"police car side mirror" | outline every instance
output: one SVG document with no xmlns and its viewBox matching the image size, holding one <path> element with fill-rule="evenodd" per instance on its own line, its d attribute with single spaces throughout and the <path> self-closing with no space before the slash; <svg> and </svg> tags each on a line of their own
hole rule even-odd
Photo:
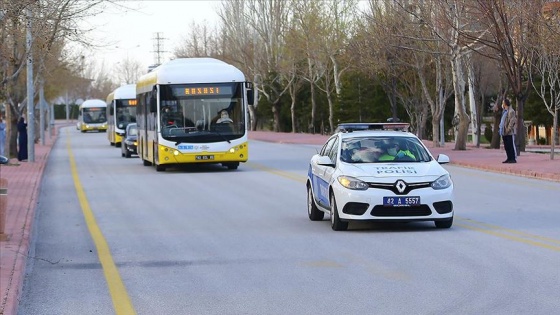
<svg viewBox="0 0 560 315">
<path fill-rule="evenodd" d="M 439 154 L 437 158 L 437 162 L 440 164 L 446 164 L 450 162 L 450 158 L 446 155 L 444 154 Z"/>
<path fill-rule="evenodd" d="M 334 167 L 335 165 L 331 159 L 327 156 L 320 156 L 319 158 L 318 156 L 317 163 L 318 165 L 327 166 L 329 166 Z"/>
</svg>

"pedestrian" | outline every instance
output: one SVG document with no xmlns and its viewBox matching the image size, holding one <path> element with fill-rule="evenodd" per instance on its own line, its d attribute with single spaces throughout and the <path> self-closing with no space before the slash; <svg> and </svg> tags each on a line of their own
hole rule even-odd
<svg viewBox="0 0 560 315">
<path fill-rule="evenodd" d="M 516 158 L 517 154 L 514 142 L 515 140 L 515 135 L 517 127 L 517 118 L 516 113 L 512 107 L 509 99 L 505 98 L 502 103 L 502 107 L 503 111 L 499 127 L 499 133 L 503 140 L 504 146 L 506 153 L 507 159 L 501 163 L 516 163 Z"/>
<path fill-rule="evenodd" d="M 1 116 L 0 119 L 0 156 L 4 156 L 5 154 L 5 148 L 6 130 L 6 124 L 3 120 Z"/>
<path fill-rule="evenodd" d="M 28 154 L 27 145 L 28 141 L 27 128 L 27 124 L 25 121 L 24 117 L 22 115 L 19 120 L 17 124 L 18 138 L 18 161 L 26 161 L 28 158 Z"/>
</svg>

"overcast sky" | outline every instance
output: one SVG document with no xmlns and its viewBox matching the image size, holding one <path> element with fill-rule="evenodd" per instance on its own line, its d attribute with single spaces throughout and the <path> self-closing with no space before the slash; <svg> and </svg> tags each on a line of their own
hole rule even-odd
<svg viewBox="0 0 560 315">
<path fill-rule="evenodd" d="M 156 33 L 161 33 L 163 39 L 163 47 L 166 52 L 162 61 L 168 60 L 177 45 L 188 33 L 188 27 L 194 22 L 199 24 L 205 21 L 214 25 L 217 20 L 216 8 L 220 5 L 220 1 L 186 0 L 160 1 L 122 1 L 123 5 L 133 9 L 127 10 L 123 8 L 111 7 L 106 9 L 103 13 L 90 18 L 83 21 L 85 28 L 96 28 L 89 36 L 97 43 L 101 43 L 106 47 L 96 49 L 91 52 L 91 57 L 88 53 L 86 58 L 94 58 L 97 64 L 105 63 L 106 68 L 111 67 L 120 61 L 124 60 L 128 54 L 130 58 L 139 61 L 145 68 L 154 63 L 154 48 Z"/>
</svg>

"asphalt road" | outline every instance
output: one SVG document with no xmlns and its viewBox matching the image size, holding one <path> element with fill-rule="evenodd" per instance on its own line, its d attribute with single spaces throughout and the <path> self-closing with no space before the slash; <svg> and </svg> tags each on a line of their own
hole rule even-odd
<svg viewBox="0 0 560 315">
<path fill-rule="evenodd" d="M 455 225 L 449 230 L 436 229 L 432 222 L 404 224 L 351 224 L 348 232 L 331 231 L 328 215 L 323 222 L 312 222 L 307 219 L 305 181 L 309 159 L 321 146 L 285 144 L 251 141 L 249 162 L 232 171 L 216 166 L 172 169 L 160 174 L 152 167 L 143 166 L 139 158 L 122 159 L 119 149 L 110 146 L 104 133 L 81 134 L 74 128 L 64 128 L 51 152 L 42 183 L 29 262 L 18 314 L 390 314 L 554 314 L 560 307 L 558 292 L 560 281 L 560 214 L 557 210 L 559 183 L 544 181 L 448 166 L 456 187 Z"/>
</svg>

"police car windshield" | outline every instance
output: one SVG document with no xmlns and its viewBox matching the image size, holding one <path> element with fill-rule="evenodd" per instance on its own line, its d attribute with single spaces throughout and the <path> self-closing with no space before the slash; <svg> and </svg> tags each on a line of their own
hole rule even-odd
<svg viewBox="0 0 560 315">
<path fill-rule="evenodd" d="M 355 137 L 343 139 L 341 148 L 340 157 L 341 161 L 348 163 L 372 163 L 405 162 L 429 162 L 431 158 L 425 147 L 421 144 L 417 138 L 411 137 L 398 137 L 385 136 L 381 137 Z"/>
</svg>

